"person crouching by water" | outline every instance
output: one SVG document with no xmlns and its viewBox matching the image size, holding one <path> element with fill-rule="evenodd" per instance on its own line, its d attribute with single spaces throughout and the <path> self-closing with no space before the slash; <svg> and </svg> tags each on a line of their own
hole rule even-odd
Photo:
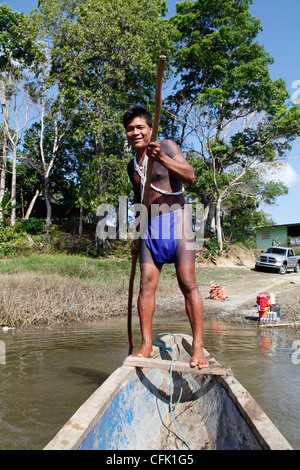
<svg viewBox="0 0 300 470">
<path fill-rule="evenodd" d="M 204 354 L 203 347 L 203 304 L 196 280 L 195 271 L 195 253 L 194 238 L 192 230 L 192 215 L 183 195 L 182 183 L 193 183 L 195 179 L 194 170 L 186 160 L 178 146 L 170 139 L 150 143 L 152 132 L 152 115 L 144 106 L 135 105 L 126 111 L 123 117 L 123 121 L 128 141 L 135 152 L 135 156 L 128 164 L 128 173 L 133 187 L 135 204 L 142 203 L 147 169 L 148 157 L 153 160 L 152 180 L 149 196 L 149 208 L 148 231 L 146 236 L 141 238 L 140 253 L 140 289 L 138 299 L 138 311 L 140 320 L 142 343 L 138 351 L 131 355 L 145 358 L 153 356 L 152 339 L 152 325 L 155 308 L 155 295 L 162 266 L 166 263 L 174 263 L 179 286 L 185 298 L 186 311 L 191 325 L 193 336 L 193 348 L 190 366 L 199 368 L 208 367 L 209 363 Z M 137 250 L 134 239 L 132 245 L 133 252 Z M 169 234 L 164 237 L 163 231 Z"/>
</svg>

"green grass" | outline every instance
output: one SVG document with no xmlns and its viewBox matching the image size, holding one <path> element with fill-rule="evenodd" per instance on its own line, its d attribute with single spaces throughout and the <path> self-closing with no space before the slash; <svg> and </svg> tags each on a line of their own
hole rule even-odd
<svg viewBox="0 0 300 470">
<path fill-rule="evenodd" d="M 22 255 L 7 259 L 0 259 L 0 324 L 19 327 L 41 325 L 50 326 L 54 324 L 76 321 L 88 321 L 92 319 L 127 314 L 128 291 L 131 268 L 131 259 L 122 260 L 109 258 L 91 258 L 87 256 L 75 254 L 69 255 L 64 253 L 56 254 L 33 254 Z M 242 273 L 245 278 L 250 278 L 254 275 L 251 270 L 230 267 L 222 268 L 208 264 L 207 266 L 199 265 L 196 270 L 196 275 L 200 289 L 213 283 L 220 283 L 227 287 L 231 284 L 239 285 Z M 162 270 L 157 293 L 157 298 L 162 300 L 163 308 L 169 308 L 179 292 L 174 265 L 165 265 Z M 136 270 L 133 305 L 135 310 L 139 289 L 139 265 Z M 175 302 L 177 307 L 178 298 Z"/>
<path fill-rule="evenodd" d="M 53 254 L 49 255 L 43 255 L 34 254 L 26 256 L 19 256 L 0 262 L 0 273 L 17 273 L 29 271 L 33 271 L 40 272 L 44 274 L 57 274 L 64 276 L 76 277 L 82 279 L 100 279 L 110 281 L 115 280 L 117 276 L 128 276 L 130 267 L 130 263 L 126 260 L 122 261 L 106 259 L 95 259 L 80 255 Z"/>
<path fill-rule="evenodd" d="M 82 255 L 50 254 L 41 255 L 31 254 L 27 256 L 16 256 L 10 259 L 0 261 L 0 275 L 1 279 L 0 300 L 0 325 L 23 326 L 48 325 L 73 321 L 86 321 L 97 318 L 105 318 L 112 315 L 126 314 L 128 284 L 129 286 L 130 265 L 129 261 L 120 261 L 113 259 L 99 259 L 89 258 Z"/>
</svg>

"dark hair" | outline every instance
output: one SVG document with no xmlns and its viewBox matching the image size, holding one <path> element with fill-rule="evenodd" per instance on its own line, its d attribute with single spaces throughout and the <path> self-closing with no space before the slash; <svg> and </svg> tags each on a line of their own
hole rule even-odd
<svg viewBox="0 0 300 470">
<path fill-rule="evenodd" d="M 131 107 L 124 113 L 123 118 L 123 124 L 126 130 L 128 125 L 135 117 L 139 116 L 143 116 L 146 120 L 147 123 L 149 127 L 152 127 L 152 116 L 148 109 L 141 105 L 137 104 Z"/>
</svg>

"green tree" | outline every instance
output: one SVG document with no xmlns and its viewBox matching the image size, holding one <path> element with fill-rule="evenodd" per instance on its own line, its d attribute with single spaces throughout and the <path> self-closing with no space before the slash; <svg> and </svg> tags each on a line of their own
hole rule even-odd
<svg viewBox="0 0 300 470">
<path fill-rule="evenodd" d="M 43 122 L 38 122 L 34 124 L 26 131 L 23 144 L 22 154 L 23 164 L 19 165 L 18 172 L 24 176 L 26 175 L 26 180 L 22 182 L 22 187 L 18 191 L 23 191 L 26 210 L 25 219 L 29 218 L 35 202 L 38 196 L 42 193 L 44 194 L 46 206 L 46 227 L 50 227 L 52 212 L 51 197 L 59 201 L 60 211 L 64 217 L 68 216 L 69 207 L 67 208 L 67 203 L 74 195 L 71 189 L 74 176 L 76 169 L 76 163 L 70 143 L 70 132 L 63 135 L 61 130 L 62 122 L 57 123 L 51 112 L 47 117 L 47 119 L 43 118 Z"/>
<path fill-rule="evenodd" d="M 158 58 L 163 51 L 167 56 L 173 48 L 170 23 L 162 17 L 166 10 L 166 2 L 162 0 L 155 0 L 151 2 L 144 0 L 86 0 L 62 2 L 57 0 L 40 0 L 36 16 L 43 26 L 45 35 L 49 35 L 52 45 L 51 52 L 53 60 L 52 75 L 58 81 L 59 91 L 64 97 L 66 107 L 76 111 L 73 122 L 74 138 L 86 150 L 78 153 L 78 169 L 80 178 L 77 203 L 95 213 L 99 203 L 117 204 L 119 195 L 128 194 L 129 186 L 125 168 L 129 155 L 122 124 L 122 116 L 127 107 L 135 102 L 140 102 L 153 108 L 153 99 Z"/>
<path fill-rule="evenodd" d="M 283 182 L 271 179 L 267 167 L 270 165 L 261 165 L 250 168 L 242 179 L 234 194 L 224 200 L 222 215 L 222 223 L 225 235 L 231 239 L 243 239 L 248 232 L 259 225 L 272 223 L 269 216 L 260 209 L 263 206 L 270 206 L 275 204 L 276 198 L 288 193 L 288 189 Z"/>
<path fill-rule="evenodd" d="M 15 226 L 16 204 L 16 183 L 17 151 L 20 140 L 20 134 L 26 126 L 28 122 L 28 112 L 31 105 L 30 96 L 27 86 L 26 76 L 32 68 L 39 53 L 39 48 L 35 41 L 36 32 L 30 23 L 28 17 L 22 13 L 14 12 L 6 5 L 0 5 L 0 82 L 3 127 L 4 133 L 2 141 L 2 156 L 0 164 L 1 168 L 0 185 L 0 208 L 5 192 L 7 167 L 8 161 L 8 154 L 12 153 L 11 205 L 12 203 L 11 224 Z M 0 225 L 2 220 L 2 213 L 0 209 Z"/>
<path fill-rule="evenodd" d="M 236 193 L 239 187 L 245 184 L 245 176 L 256 164 L 278 160 L 284 156 L 291 143 L 299 135 L 300 125 L 300 107 L 287 103 L 288 95 L 285 84 L 282 80 L 273 81 L 270 76 L 269 67 L 273 60 L 262 46 L 255 41 L 258 33 L 261 29 L 260 21 L 251 16 L 249 9 L 250 0 L 197 0 L 193 2 L 185 1 L 177 5 L 177 14 L 171 19 L 178 32 L 175 66 L 180 78 L 176 86 L 176 92 L 168 99 L 169 111 L 169 128 L 174 128 L 177 133 L 176 138 L 183 144 L 192 134 L 194 139 L 194 155 L 198 155 L 199 162 L 198 166 L 205 183 L 199 193 L 199 197 L 214 213 L 218 243 L 222 248 L 222 238 L 221 215 L 223 202 Z M 174 119 L 178 123 L 173 127 Z"/>
</svg>

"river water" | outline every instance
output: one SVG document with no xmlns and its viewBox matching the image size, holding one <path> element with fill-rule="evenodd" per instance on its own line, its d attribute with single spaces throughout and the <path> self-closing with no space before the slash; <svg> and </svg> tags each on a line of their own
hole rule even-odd
<svg viewBox="0 0 300 470">
<path fill-rule="evenodd" d="M 0 331 L 0 450 L 41 450 L 77 409 L 115 369 L 121 365 L 128 352 L 126 319 L 118 318 L 77 325 L 71 325 L 49 329 L 37 329 Z M 236 377 L 256 400 L 295 449 L 300 449 L 300 367 L 298 353 L 295 332 L 279 328 L 261 329 L 251 325 L 226 324 L 219 321 L 205 322 L 205 347 L 218 361 L 232 369 Z M 176 332 L 191 333 L 187 319 L 169 317 L 165 319 L 156 318 L 154 325 L 154 334 L 165 332 L 176 334 Z M 134 321 L 133 330 L 135 344 L 139 346 L 140 338 L 138 321 Z"/>
</svg>

